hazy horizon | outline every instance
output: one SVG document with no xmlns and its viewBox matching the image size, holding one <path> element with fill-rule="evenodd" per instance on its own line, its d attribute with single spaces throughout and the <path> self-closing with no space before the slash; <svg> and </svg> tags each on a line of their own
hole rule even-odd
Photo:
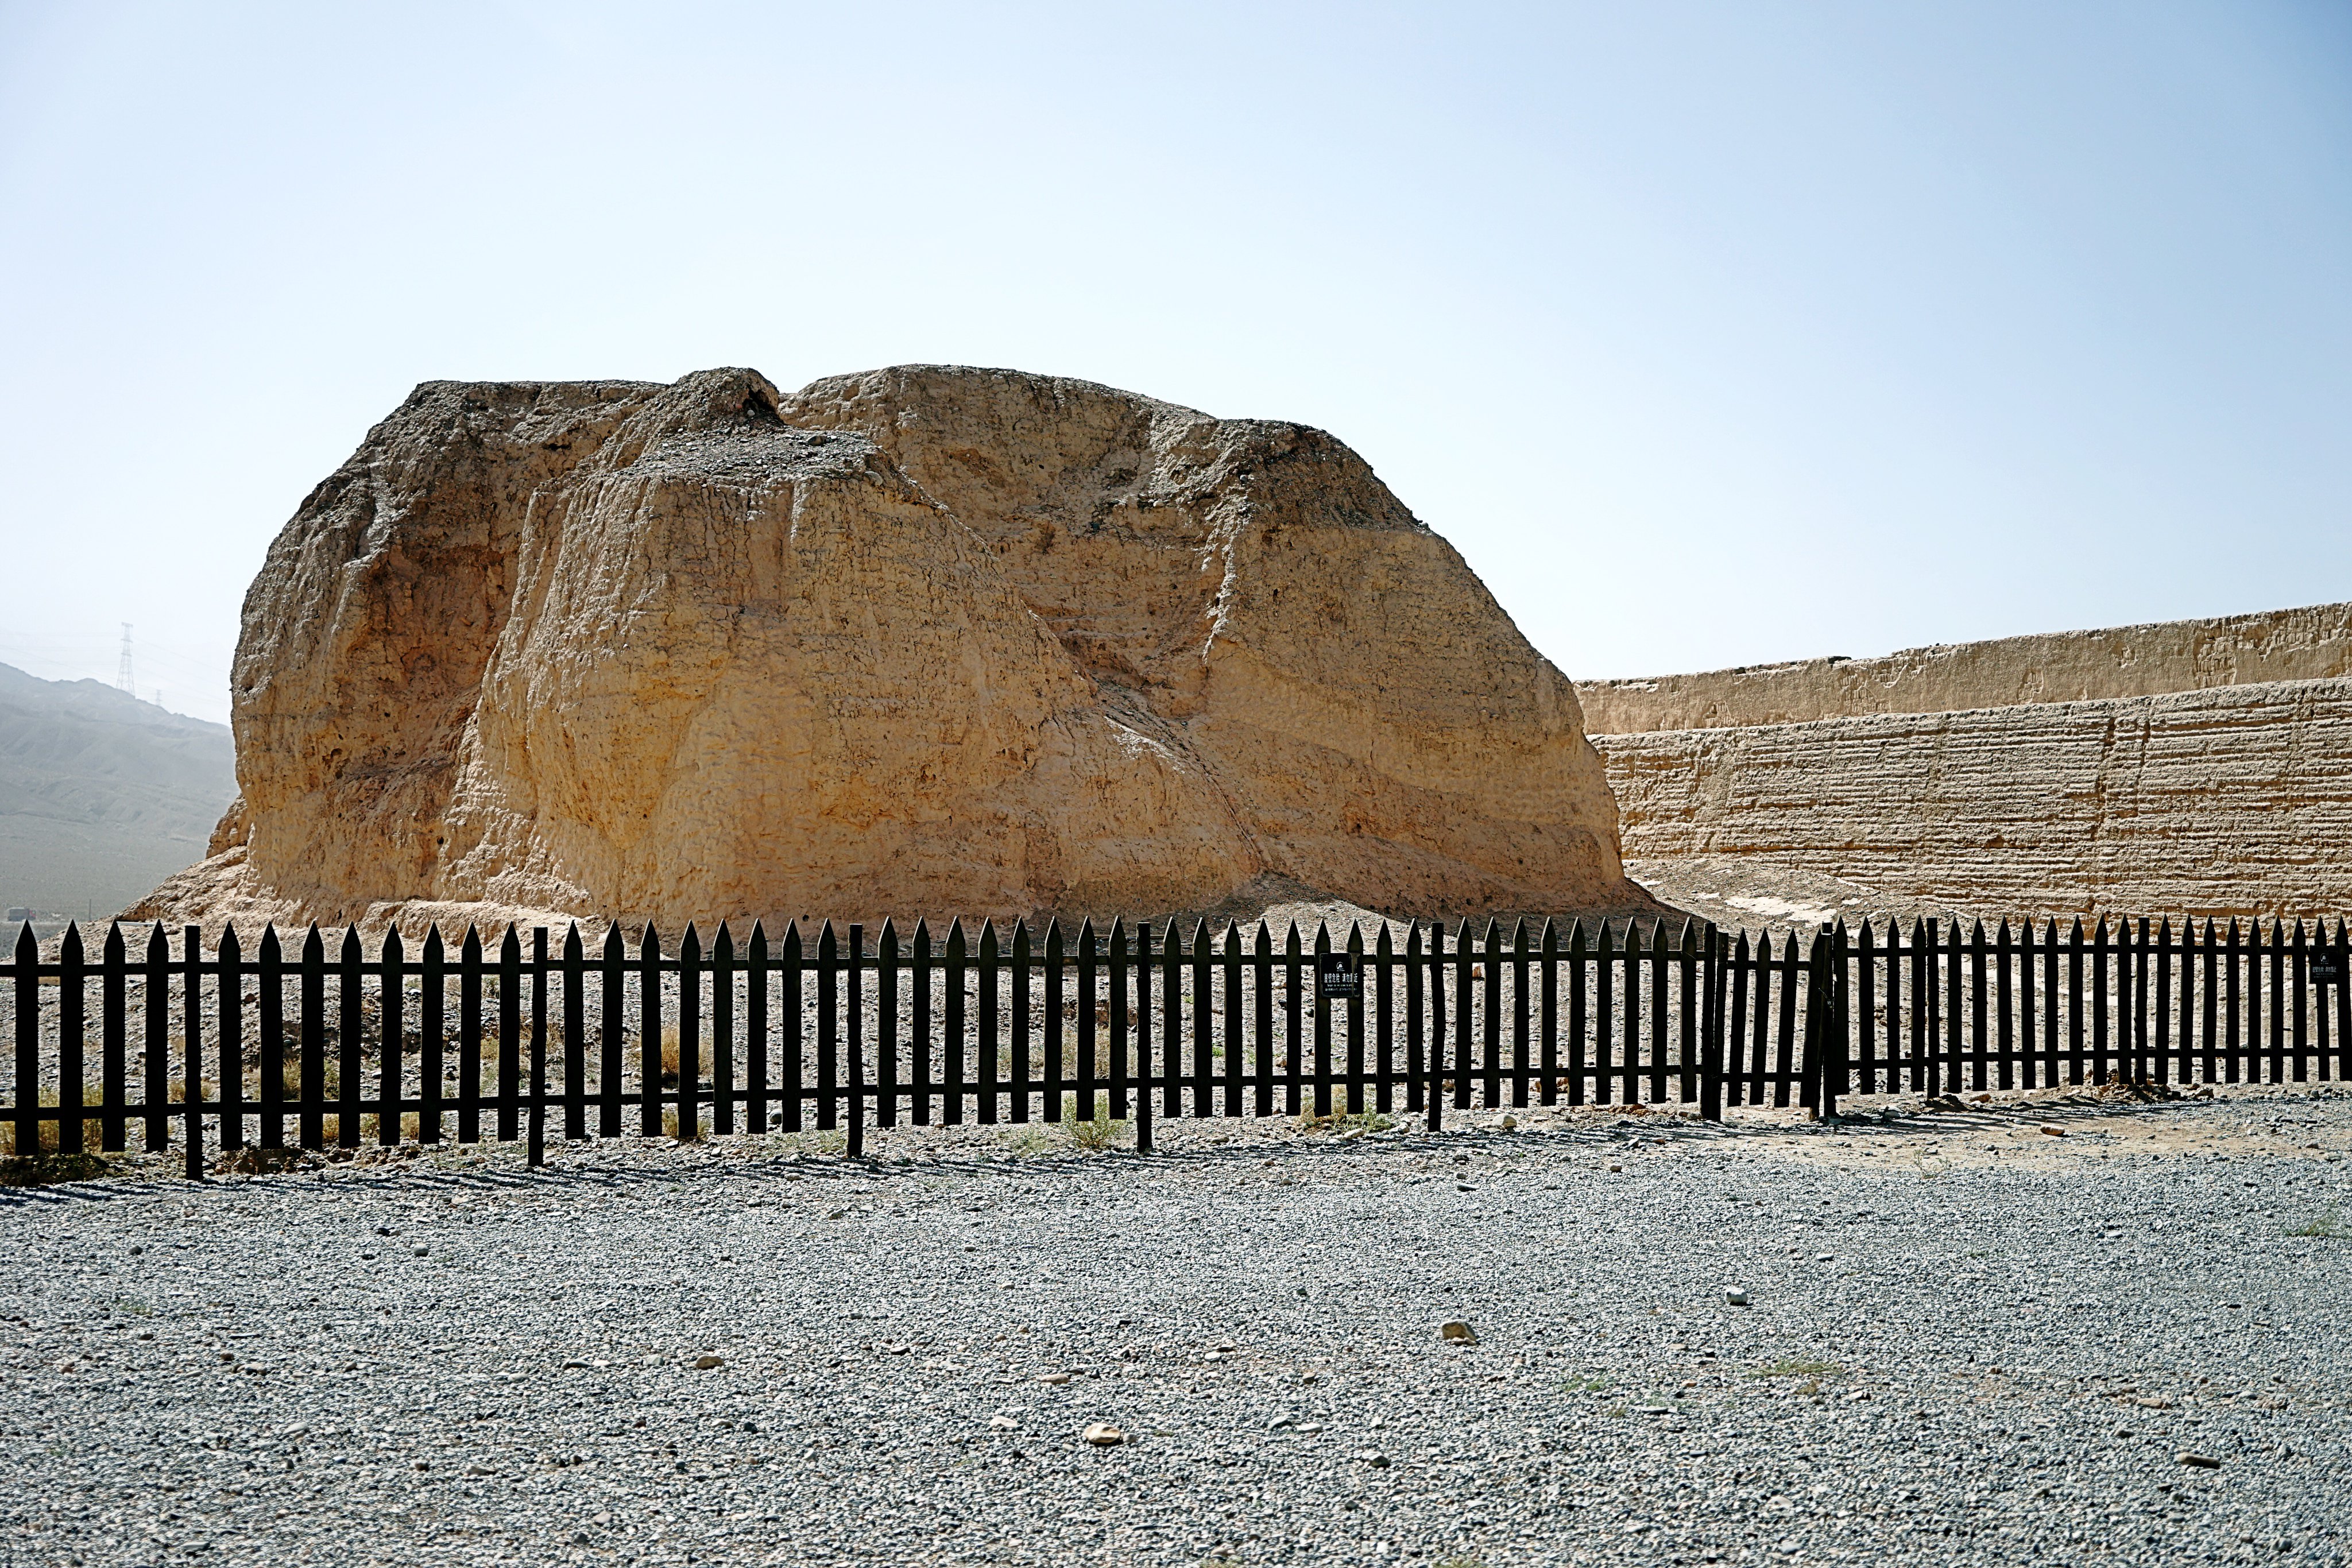
<svg viewBox="0 0 2352 1568">
<path fill-rule="evenodd" d="M 121 622 L 133 622 L 140 696 L 218 721 L 241 595 L 283 522 L 418 381 L 676 377 L 713 364 L 750 364 L 785 386 L 899 361 L 974 362 L 1082 377 L 1232 416 L 1294 419 L 1332 431 L 1465 555 L 1535 644 L 1573 678 L 1644 675 L 2049 631 L 2252 612 L 2352 597 L 2352 10 L 2294 3 L 1891 10 L 1858 5 L 1198 7 L 1169 11 L 703 8 L 684 18 L 596 6 L 425 7 L 390 17 L 261 5 L 217 12 L 0 5 L 0 192 L 19 242 L 1 255 L 0 448 L 16 480 L 1 507 L 0 659 L 42 677 L 113 680 Z"/>
</svg>

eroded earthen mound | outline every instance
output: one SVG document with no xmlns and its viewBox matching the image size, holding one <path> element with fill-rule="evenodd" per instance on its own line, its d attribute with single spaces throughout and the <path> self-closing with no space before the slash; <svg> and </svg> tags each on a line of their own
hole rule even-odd
<svg viewBox="0 0 2352 1568">
<path fill-rule="evenodd" d="M 670 386 L 614 382 L 423 386 L 312 496 L 277 539 L 247 600 L 233 684 L 240 800 L 207 862 L 161 887 L 140 913 L 170 918 L 374 918 L 454 904 L 675 921 L 723 915 L 1161 911 L 1209 907 L 1257 883 L 1285 881 L 1373 908 L 1416 914 L 1639 906 L 1619 867 L 1615 809 L 1569 683 L 1529 646 L 1451 547 L 1414 518 L 1344 444 L 1301 425 L 1225 420 L 1084 382 L 965 368 L 908 367 L 821 382 L 788 397 L 750 371 L 709 371 Z"/>
</svg>

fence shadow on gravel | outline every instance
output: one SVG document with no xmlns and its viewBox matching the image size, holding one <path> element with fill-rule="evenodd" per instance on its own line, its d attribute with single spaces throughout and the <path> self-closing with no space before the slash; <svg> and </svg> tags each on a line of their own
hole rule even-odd
<svg viewBox="0 0 2352 1568">
<path fill-rule="evenodd" d="M 413 955 L 395 932 L 369 954 L 358 932 L 261 933 L 250 954 L 233 927 L 208 951 L 198 930 L 109 928 L 94 957 L 75 927 L 46 956 L 26 925 L 0 976 L 14 1005 L 13 1054 L 0 1130 L 8 1155 L 179 1149 L 193 1177 L 215 1149 L 265 1170 L 277 1152 L 523 1141 L 535 1166 L 550 1139 L 809 1132 L 862 1154 L 869 1126 L 1060 1124 L 1085 1133 L 1131 1121 L 1137 1148 L 1151 1151 L 1156 1119 L 1285 1117 L 1334 1129 L 1408 1116 L 1438 1132 L 1450 1111 L 1676 1103 L 1711 1123 L 1741 1104 L 1833 1113 L 1842 1096 L 2126 1083 L 2296 1082 L 2343 1079 L 2352 1029 L 2344 926 L 2140 922 L 2082 928 L 1918 921 L 1908 931 L 1830 926 L 1805 936 L 1727 932 L 1702 923 L 1410 925 L 1342 932 L 1126 924 L 931 929 L 834 925 L 681 932 L 673 948 L 650 926 L 632 944 L 614 927 L 592 952 L 577 928 L 427 938 Z"/>
</svg>

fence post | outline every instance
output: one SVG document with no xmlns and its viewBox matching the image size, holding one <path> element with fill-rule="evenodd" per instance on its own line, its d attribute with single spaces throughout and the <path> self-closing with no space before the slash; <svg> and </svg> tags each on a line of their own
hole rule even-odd
<svg viewBox="0 0 2352 1568">
<path fill-rule="evenodd" d="M 548 965 L 548 929 L 544 926 L 535 926 L 531 951 L 530 1102 L 528 1126 L 528 1166 L 537 1169 L 544 1165 L 544 1127 L 546 1088 L 546 1011 Z M 387 982 L 396 979 L 387 968 Z"/>
<path fill-rule="evenodd" d="M 1722 1084 L 1724 1054 L 1723 1019 L 1723 935 L 1713 922 L 1706 925 L 1701 960 L 1701 982 L 1704 988 L 1699 1096 L 1701 1119 L 1712 1122 L 1723 1121 Z"/>
<path fill-rule="evenodd" d="M 1803 1079 L 1809 1100 L 1818 1120 L 1835 1119 L 1837 1096 L 1843 1086 L 1842 1031 L 1838 1027 L 1838 990 L 1843 957 L 1839 935 L 1825 925 L 1813 938 L 1809 956 L 1804 1035 Z"/>
</svg>

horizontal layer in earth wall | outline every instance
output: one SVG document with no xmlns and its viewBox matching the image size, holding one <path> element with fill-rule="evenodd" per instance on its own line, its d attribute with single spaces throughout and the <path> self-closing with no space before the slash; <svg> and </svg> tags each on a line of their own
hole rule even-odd
<svg viewBox="0 0 2352 1568">
<path fill-rule="evenodd" d="M 2352 675 L 2352 603 L 2334 603 L 2250 614 L 2033 635 L 1909 649 L 1874 658 L 1830 658 L 1629 680 L 1580 680 L 1577 685 L 1588 734 L 1602 735 L 1789 723 L 1876 714 L 1921 713 L 2159 695 L 2278 681 L 2299 681 Z"/>
</svg>

